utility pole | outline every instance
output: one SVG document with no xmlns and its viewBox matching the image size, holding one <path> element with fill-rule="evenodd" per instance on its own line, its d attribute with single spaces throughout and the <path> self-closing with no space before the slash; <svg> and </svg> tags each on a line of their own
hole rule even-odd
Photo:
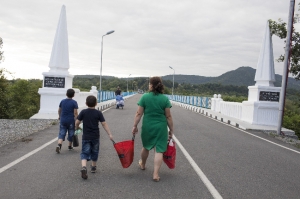
<svg viewBox="0 0 300 199">
<path fill-rule="evenodd" d="M 280 135 L 281 133 L 282 124 L 283 118 L 283 113 L 285 102 L 285 98 L 286 90 L 288 75 L 289 69 L 288 71 L 290 60 L 290 50 L 293 27 L 294 11 L 295 0 L 290 0 L 289 17 L 288 21 L 288 25 L 287 34 L 285 51 L 284 64 L 282 77 L 282 81 L 280 97 L 279 104 L 279 112 L 278 119 L 277 134 Z"/>
</svg>

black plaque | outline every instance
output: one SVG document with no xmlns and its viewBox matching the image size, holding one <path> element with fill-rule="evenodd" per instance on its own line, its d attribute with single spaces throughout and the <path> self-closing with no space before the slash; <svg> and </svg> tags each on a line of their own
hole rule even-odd
<svg viewBox="0 0 300 199">
<path fill-rule="evenodd" d="M 45 77 L 44 80 L 44 87 L 60 88 L 64 88 L 65 86 L 65 78 L 63 77 Z"/>
<path fill-rule="evenodd" d="M 280 92 L 274 92 L 260 91 L 259 101 L 268 101 L 279 102 Z"/>
</svg>

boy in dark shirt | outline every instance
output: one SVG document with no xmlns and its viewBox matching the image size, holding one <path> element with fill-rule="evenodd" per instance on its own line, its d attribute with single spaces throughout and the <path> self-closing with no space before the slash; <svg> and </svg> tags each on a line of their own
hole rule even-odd
<svg viewBox="0 0 300 199">
<path fill-rule="evenodd" d="M 105 121 L 104 117 L 101 111 L 96 110 L 95 107 L 97 104 L 97 100 L 95 96 L 88 96 L 86 99 L 86 104 L 88 108 L 81 111 L 77 118 L 75 125 L 75 129 L 78 129 L 81 122 L 83 122 L 82 148 L 81 155 L 81 161 L 82 167 L 81 172 L 81 176 L 84 180 L 88 178 L 86 164 L 87 166 L 87 161 L 91 159 L 92 161 L 91 169 L 91 173 L 96 173 L 96 163 L 98 159 L 99 149 L 99 140 L 100 136 L 99 125 L 98 127 L 100 121 L 102 125 L 112 141 L 113 138 L 108 125 Z"/>
<path fill-rule="evenodd" d="M 116 95 L 121 95 L 121 91 L 118 85 L 116 92 L 115 90 L 115 95 L 118 96 Z"/>
<path fill-rule="evenodd" d="M 67 139 L 69 143 L 68 149 L 71 150 L 73 149 L 72 144 L 72 138 L 74 134 L 75 130 L 75 119 L 78 115 L 77 108 L 78 110 L 78 105 L 76 101 L 72 99 L 75 95 L 75 91 L 72 89 L 68 89 L 66 93 L 67 98 L 62 100 L 59 105 L 58 113 L 60 122 L 60 128 L 58 138 L 58 145 L 56 148 L 56 153 L 60 153 L 62 145 L 62 143 L 65 139 L 67 131 L 68 135 Z"/>
</svg>

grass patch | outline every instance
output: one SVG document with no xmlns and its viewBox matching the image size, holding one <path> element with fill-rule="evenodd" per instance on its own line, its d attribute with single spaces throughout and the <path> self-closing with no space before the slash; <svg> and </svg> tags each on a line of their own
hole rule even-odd
<svg viewBox="0 0 300 199">
<path fill-rule="evenodd" d="M 294 145 L 295 147 L 300 149 L 300 143 L 297 143 Z"/>
<path fill-rule="evenodd" d="M 33 140 L 32 138 L 23 138 L 22 137 L 21 142 L 26 142 L 27 143 Z"/>
</svg>

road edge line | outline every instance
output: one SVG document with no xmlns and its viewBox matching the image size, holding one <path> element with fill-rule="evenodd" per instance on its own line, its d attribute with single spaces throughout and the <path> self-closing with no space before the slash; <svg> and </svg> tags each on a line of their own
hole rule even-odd
<svg viewBox="0 0 300 199">
<path fill-rule="evenodd" d="M 57 137 L 55 138 L 41 146 L 34 150 L 28 153 L 12 162 L 1 168 L 0 169 L 0 174 L 6 170 L 22 161 L 44 148 L 56 141 L 57 141 L 58 138 Z M 105 110 L 101 112 L 104 112 L 108 110 L 108 109 Z M 109 108 L 110 110 L 110 107 Z"/>
<path fill-rule="evenodd" d="M 174 134 L 172 137 L 177 145 L 183 153 L 195 171 L 198 175 L 209 191 L 215 199 L 222 199 L 222 197 L 213 185 L 208 179 L 193 159 L 188 153 L 179 141 L 175 136 Z"/>
<path fill-rule="evenodd" d="M 244 130 L 240 128 L 227 124 L 216 119 L 206 116 L 204 117 L 208 117 L 208 118 L 216 121 L 222 124 L 224 124 L 228 126 L 238 130 L 244 133 L 252 136 L 262 140 L 270 143 L 274 145 L 278 146 L 287 150 L 289 150 L 296 153 L 300 154 L 300 152 L 296 150 L 290 148 L 282 145 L 261 137 L 259 136 L 246 131 L 247 130 Z"/>
<path fill-rule="evenodd" d="M 42 149 L 46 147 L 56 141 L 57 141 L 57 137 L 52 140 L 48 142 L 34 150 L 21 157 L 14 161 L 1 168 L 0 169 L 0 174 L 11 167 L 26 159 L 27 158 L 36 153 Z"/>
</svg>

